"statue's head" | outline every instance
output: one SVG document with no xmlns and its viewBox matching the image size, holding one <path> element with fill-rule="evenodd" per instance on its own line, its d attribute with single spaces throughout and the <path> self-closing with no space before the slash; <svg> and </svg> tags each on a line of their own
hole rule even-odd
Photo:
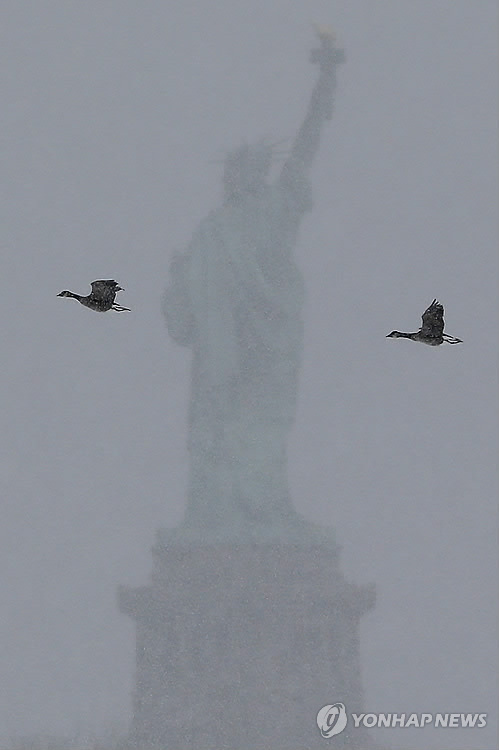
<svg viewBox="0 0 499 750">
<path fill-rule="evenodd" d="M 257 194 L 264 186 L 272 164 L 272 146 L 260 142 L 253 145 L 245 145 L 238 148 L 228 154 L 224 163 L 224 185 L 225 197 L 228 202 L 237 202 L 243 198 L 245 194 Z"/>
</svg>

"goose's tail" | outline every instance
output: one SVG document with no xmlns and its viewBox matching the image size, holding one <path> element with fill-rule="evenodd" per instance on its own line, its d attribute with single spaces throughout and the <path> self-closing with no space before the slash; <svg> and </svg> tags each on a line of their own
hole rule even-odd
<svg viewBox="0 0 499 750">
<path fill-rule="evenodd" d="M 448 343 L 453 344 L 463 343 L 461 339 L 454 337 L 444 333 L 443 336 L 444 341 Z"/>
</svg>

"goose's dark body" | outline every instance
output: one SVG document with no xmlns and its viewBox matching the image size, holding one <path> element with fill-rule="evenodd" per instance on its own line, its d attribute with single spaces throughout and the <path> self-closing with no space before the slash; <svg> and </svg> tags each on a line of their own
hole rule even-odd
<svg viewBox="0 0 499 750">
<path fill-rule="evenodd" d="M 387 337 L 397 338 L 401 337 L 406 338 L 433 346 L 438 346 L 445 342 L 452 344 L 462 343 L 462 340 L 456 338 L 444 333 L 444 306 L 435 299 L 422 315 L 422 325 L 418 332 L 410 333 L 405 333 L 397 331 L 392 331 Z"/>
<path fill-rule="evenodd" d="M 66 290 L 61 292 L 56 296 L 65 297 L 69 297 L 75 299 L 85 306 L 95 311 L 104 312 L 110 310 L 119 311 L 130 311 L 129 308 L 123 307 L 115 302 L 116 293 L 123 290 L 115 280 L 97 280 L 91 283 L 91 294 L 84 296 Z"/>
</svg>

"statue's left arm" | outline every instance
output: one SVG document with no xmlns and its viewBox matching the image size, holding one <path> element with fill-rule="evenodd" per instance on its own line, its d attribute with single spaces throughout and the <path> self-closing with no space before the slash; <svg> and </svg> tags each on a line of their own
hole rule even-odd
<svg viewBox="0 0 499 750">
<path fill-rule="evenodd" d="M 335 47 L 333 34 L 328 31 L 319 29 L 318 34 L 321 46 L 311 52 L 310 61 L 319 66 L 319 76 L 313 91 L 305 117 L 292 146 L 291 152 L 282 169 L 280 180 L 284 182 L 306 176 L 318 151 L 321 131 L 324 123 L 332 117 L 334 93 L 336 86 L 336 74 L 337 66 L 345 61 L 344 51 Z"/>
</svg>

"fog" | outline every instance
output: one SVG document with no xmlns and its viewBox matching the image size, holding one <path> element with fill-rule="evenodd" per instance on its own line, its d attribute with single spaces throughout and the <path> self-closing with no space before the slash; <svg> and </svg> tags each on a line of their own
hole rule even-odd
<svg viewBox="0 0 499 750">
<path fill-rule="evenodd" d="M 307 519 L 335 529 L 347 578 L 360 584 L 376 582 L 377 605 L 362 621 L 360 650 L 367 712 L 488 712 L 484 729 L 387 729 L 374 732 L 377 741 L 410 750 L 492 750 L 496 747 L 497 593 L 497 72 L 497 8 L 494 0 L 364 0 L 183 3 L 135 2 L 77 3 L 4 0 L 0 47 L 3 96 L 1 242 L 3 264 L 1 397 L 4 426 L 1 433 L 3 520 L 1 528 L 0 741 L 22 735 L 98 736 L 125 731 L 131 716 L 135 627 L 116 607 L 116 586 L 148 582 L 155 531 L 179 523 L 185 506 L 188 462 L 186 446 L 190 355 L 169 338 L 160 306 L 172 255 L 187 244 L 196 225 L 221 199 L 222 160 L 227 151 L 247 140 L 292 138 L 301 122 L 316 76 L 307 58 L 315 42 L 311 21 L 331 23 L 348 58 L 339 70 L 334 116 L 324 133 L 312 176 L 315 209 L 303 221 L 296 256 L 306 284 L 305 349 L 297 416 L 290 445 L 290 480 L 294 504 Z M 462 345 L 434 347 L 384 338 L 391 330 L 416 331 L 423 311 L 435 296 L 445 305 L 446 331 L 464 340 Z M 90 280 L 114 277 L 125 289 L 119 298 L 133 313 L 98 315 L 56 294 L 66 288 L 87 295 Z"/>
</svg>

